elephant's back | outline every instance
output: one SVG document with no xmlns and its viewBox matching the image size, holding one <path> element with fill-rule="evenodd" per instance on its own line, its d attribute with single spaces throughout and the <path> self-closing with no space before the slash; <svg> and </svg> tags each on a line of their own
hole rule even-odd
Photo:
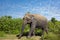
<svg viewBox="0 0 60 40">
<path fill-rule="evenodd" d="M 41 15 L 37 14 L 33 14 L 35 19 L 38 20 L 42 20 L 43 21 L 47 20 L 47 18 Z"/>
<path fill-rule="evenodd" d="M 37 25 L 46 25 L 48 23 L 47 18 L 41 15 L 35 14 L 34 15 L 34 16 L 37 21 Z"/>
</svg>

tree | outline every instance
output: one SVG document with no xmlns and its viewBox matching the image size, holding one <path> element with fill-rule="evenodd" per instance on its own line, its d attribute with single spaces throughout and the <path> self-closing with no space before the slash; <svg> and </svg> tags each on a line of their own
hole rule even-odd
<svg viewBox="0 0 60 40">
<path fill-rule="evenodd" d="M 52 16 L 51 21 L 54 25 L 57 20 L 53 17 Z"/>
</svg>

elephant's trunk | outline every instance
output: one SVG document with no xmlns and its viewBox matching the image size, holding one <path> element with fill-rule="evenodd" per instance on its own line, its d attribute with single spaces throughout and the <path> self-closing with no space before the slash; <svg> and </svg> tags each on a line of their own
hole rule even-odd
<svg viewBox="0 0 60 40">
<path fill-rule="evenodd" d="M 22 26 L 21 32 L 19 36 L 19 38 L 23 35 L 24 29 L 27 23 L 24 19 Z"/>
<path fill-rule="evenodd" d="M 25 20 L 22 25 L 21 33 L 22 31 L 22 34 L 27 23 Z"/>
</svg>

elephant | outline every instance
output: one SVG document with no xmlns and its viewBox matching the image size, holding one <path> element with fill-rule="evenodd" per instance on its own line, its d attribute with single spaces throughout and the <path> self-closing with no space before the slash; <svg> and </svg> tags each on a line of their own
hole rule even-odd
<svg viewBox="0 0 60 40">
<path fill-rule="evenodd" d="M 47 18 L 41 15 L 37 14 L 32 14 L 28 13 L 24 15 L 26 16 L 23 17 L 23 20 L 21 32 L 18 37 L 19 38 L 21 38 L 23 34 L 25 26 L 28 24 L 30 25 L 30 29 L 28 35 L 28 37 L 31 37 L 31 34 L 35 35 L 35 30 L 34 32 L 35 28 L 41 29 L 42 31 L 42 36 L 44 34 L 44 30 L 48 35 L 48 28 L 47 24 L 48 24 Z"/>
</svg>

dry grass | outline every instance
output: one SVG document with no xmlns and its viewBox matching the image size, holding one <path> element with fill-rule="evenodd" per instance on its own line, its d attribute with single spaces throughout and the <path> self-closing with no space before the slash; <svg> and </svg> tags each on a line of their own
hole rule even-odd
<svg viewBox="0 0 60 40">
<path fill-rule="evenodd" d="M 15 36 L 17 35 L 6 35 L 6 37 L 0 37 L 0 40 L 40 40 L 41 37 L 37 36 L 32 36 L 31 38 L 27 38 L 26 36 L 21 37 L 21 39 L 19 39 Z"/>
</svg>

